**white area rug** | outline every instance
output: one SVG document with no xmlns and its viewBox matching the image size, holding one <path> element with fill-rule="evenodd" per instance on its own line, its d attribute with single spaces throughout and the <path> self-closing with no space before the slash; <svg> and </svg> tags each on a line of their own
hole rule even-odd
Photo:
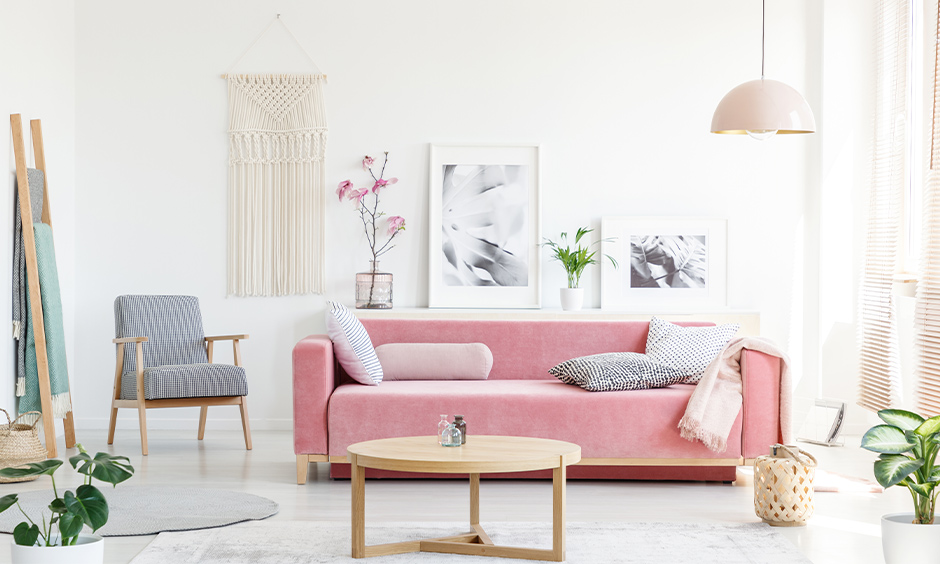
<svg viewBox="0 0 940 564">
<path fill-rule="evenodd" d="M 267 498 L 245 493 L 204 488 L 187 488 L 167 486 L 120 486 L 113 488 L 107 484 L 99 487 L 106 497 L 109 507 L 109 522 L 96 533 L 105 536 L 124 536 L 147 535 L 168 531 L 183 531 L 228 525 L 249 520 L 263 519 L 278 512 L 278 504 Z M 19 503 L 28 515 L 50 514 L 47 508 L 53 497 L 52 489 L 19 493 Z M 0 532 L 11 533 L 14 527 L 25 518 L 15 507 L 0 514 Z"/>
<path fill-rule="evenodd" d="M 811 564 L 790 541 L 766 524 L 603 523 L 569 523 L 567 529 L 567 562 L 573 564 L 713 564 Z M 262 523 L 247 523 L 219 529 L 178 533 L 161 533 L 131 564 L 321 564 L 347 562 L 367 562 L 371 564 L 405 564 L 416 563 L 439 564 L 474 564 L 523 561 L 497 558 L 426 553 L 414 553 L 355 560 L 350 557 L 350 531 L 347 523 L 323 522 L 270 521 Z M 382 523 L 366 525 L 366 541 L 368 545 L 449 535 L 466 531 L 470 527 L 456 523 Z M 546 523 L 500 523 L 483 523 L 487 532 L 496 544 L 541 548 L 551 548 L 551 525 Z"/>
</svg>

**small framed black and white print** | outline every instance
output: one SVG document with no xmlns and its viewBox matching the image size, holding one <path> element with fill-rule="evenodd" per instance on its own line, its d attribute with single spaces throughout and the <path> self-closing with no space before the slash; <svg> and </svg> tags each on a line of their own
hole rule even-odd
<svg viewBox="0 0 940 564">
<path fill-rule="evenodd" d="M 723 219 L 623 217 L 604 217 L 602 221 L 602 252 L 615 258 L 621 266 L 617 270 L 608 262 L 602 263 L 602 278 L 601 282 L 602 308 L 635 311 L 700 311 L 723 309 L 727 304 L 727 221 Z"/>
<path fill-rule="evenodd" d="M 430 145 L 429 250 L 429 307 L 437 308 L 540 308 L 540 264 L 539 147 L 535 145 Z"/>
</svg>

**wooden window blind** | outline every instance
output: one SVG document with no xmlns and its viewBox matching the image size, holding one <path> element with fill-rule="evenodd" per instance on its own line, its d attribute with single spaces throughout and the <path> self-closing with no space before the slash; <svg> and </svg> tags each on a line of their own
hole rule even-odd
<svg viewBox="0 0 940 564">
<path fill-rule="evenodd" d="M 865 246 L 864 265 L 859 293 L 860 305 L 859 321 L 860 365 L 858 404 L 873 411 L 900 405 L 900 366 L 896 312 L 892 287 L 897 268 L 906 175 L 908 78 L 911 17 L 910 0 L 879 0 L 876 4 L 875 33 L 875 102 L 873 168 Z"/>
<path fill-rule="evenodd" d="M 916 358 L 915 373 L 917 378 L 916 395 L 917 409 L 927 415 L 940 415 L 940 83 L 938 79 L 940 60 L 934 40 L 934 70 L 932 132 L 930 162 L 923 193 L 922 237 L 920 275 L 918 280 L 915 315 L 915 350 Z M 940 16 L 936 33 L 940 36 Z"/>
</svg>

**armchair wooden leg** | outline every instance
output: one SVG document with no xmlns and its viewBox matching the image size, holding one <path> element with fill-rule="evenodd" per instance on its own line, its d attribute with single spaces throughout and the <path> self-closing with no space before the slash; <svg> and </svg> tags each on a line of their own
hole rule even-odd
<svg viewBox="0 0 940 564">
<path fill-rule="evenodd" d="M 241 417 L 246 448 L 248 450 L 252 450 L 251 436 L 248 416 L 247 407 L 247 397 L 243 396 L 241 399 L 240 408 Z"/>
<path fill-rule="evenodd" d="M 204 405 L 205 406 L 201 406 L 200 417 L 199 421 L 198 434 L 198 440 L 203 440 L 204 436 L 207 416 L 208 406 Z"/>
<path fill-rule="evenodd" d="M 146 427 L 146 408 L 142 403 L 138 403 L 139 420 L 140 428 L 141 442 L 142 454 L 146 456 L 148 453 L 147 432 Z"/>
<path fill-rule="evenodd" d="M 108 435 L 107 444 L 112 446 L 116 427 L 116 421 L 118 410 L 119 409 L 115 407 L 111 407 L 111 411 Z"/>
</svg>

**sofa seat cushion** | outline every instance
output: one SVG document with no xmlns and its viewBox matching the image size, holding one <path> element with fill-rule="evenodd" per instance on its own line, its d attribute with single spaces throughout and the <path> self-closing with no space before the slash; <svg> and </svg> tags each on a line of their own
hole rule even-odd
<svg viewBox="0 0 940 564">
<path fill-rule="evenodd" d="M 695 386 L 682 384 L 658 389 L 594 393 L 554 380 L 484 380 L 480 381 L 391 381 L 376 387 L 347 384 L 337 387 L 330 399 L 328 409 L 329 455 L 346 456 L 346 447 L 356 442 L 390 437 L 435 435 L 441 413 L 465 415 L 469 435 L 512 435 L 548 438 L 569 441 L 582 446 L 582 458 L 733 458 L 741 456 L 741 413 L 732 428 L 726 453 L 714 453 L 698 442 L 694 443 L 681 438 L 677 426 Z"/>
<path fill-rule="evenodd" d="M 216 363 L 157 366 L 144 370 L 144 399 L 149 400 L 206 397 L 247 396 L 248 390 L 246 373 L 243 367 Z M 136 399 L 137 389 L 135 372 L 125 372 L 122 376 L 121 399 Z"/>
</svg>

